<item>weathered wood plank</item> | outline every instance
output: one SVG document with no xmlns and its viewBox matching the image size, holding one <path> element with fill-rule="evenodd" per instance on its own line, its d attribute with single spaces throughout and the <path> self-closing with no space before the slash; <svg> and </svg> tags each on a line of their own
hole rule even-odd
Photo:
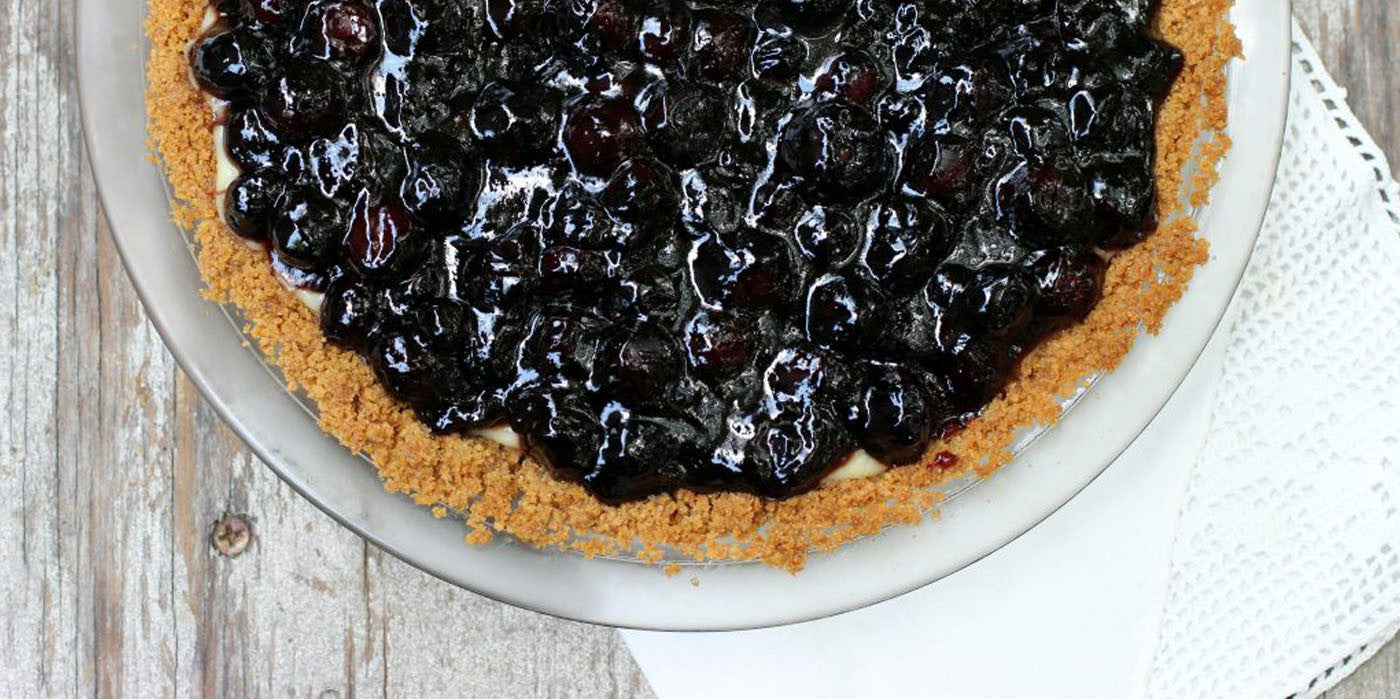
<svg viewBox="0 0 1400 700">
<path fill-rule="evenodd" d="M 171 530 L 175 366 L 156 331 L 145 318 L 108 235 L 99 237 L 98 291 L 100 300 L 101 384 L 86 400 L 98 399 L 99 424 L 97 458 L 91 472 L 93 495 L 91 511 L 93 610 L 97 651 L 97 692 L 101 695 L 171 695 L 174 691 L 176 644 L 173 621 Z"/>
<path fill-rule="evenodd" d="M 78 107 L 69 87 L 72 65 L 69 26 L 61 9 L 41 0 L 16 0 L 0 11 L 0 104 L 0 336 L 0 485 L 0 598 L 6 601 L 6 613 L 0 621 L 0 647 L 10 652 L 0 670 L 0 690 L 15 694 L 72 694 L 90 687 L 93 664 L 79 610 L 86 588 L 83 579 L 85 554 L 80 528 L 86 490 L 75 464 L 88 440 L 63 441 L 60 436 L 94 414 L 73 415 L 60 405 L 57 389 L 78 370 L 65 342 L 72 339 L 72 296 L 63 272 L 73 270 L 73 238 L 91 234 L 96 211 L 88 185 L 72 175 L 83 168 L 75 116 Z"/>
<path fill-rule="evenodd" d="M 231 696 L 316 696 L 328 691 L 346 697 L 382 688 L 383 665 L 378 635 L 371 627 L 365 600 L 364 542 L 312 507 L 263 466 L 221 422 L 183 375 L 175 388 L 179 413 L 176 441 L 174 556 L 176 572 L 176 630 L 180 651 L 178 685 L 180 695 Z M 239 514 L 252 526 L 253 542 L 239 556 L 227 557 L 210 545 L 211 528 L 225 514 Z"/>
<path fill-rule="evenodd" d="M 1383 698 L 1400 696 L 1400 638 L 1390 642 L 1358 669 L 1325 694 L 1324 698 Z"/>
<path fill-rule="evenodd" d="M 429 696 L 637 695 L 647 692 L 643 681 L 614 631 L 560 621 L 500 605 L 438 581 L 369 546 L 303 501 L 246 451 L 182 377 L 177 386 L 177 404 L 192 401 L 195 409 L 180 412 L 176 437 L 175 536 L 177 619 L 180 640 L 179 693 L 213 695 L 354 695 Z M 225 513 L 244 514 L 255 536 L 247 551 L 231 559 L 215 552 L 207 538 L 212 524 Z"/>
<path fill-rule="evenodd" d="M 295 495 L 251 455 L 201 401 L 192 412 L 181 411 L 176 440 L 176 582 L 180 639 L 179 693 L 213 695 L 423 695 L 637 695 L 646 689 L 613 631 L 569 623 L 515 610 L 446 585 L 363 543 Z M 224 557 L 209 546 L 208 533 L 215 520 L 229 512 L 245 515 L 254 532 L 254 543 L 237 558 Z M 177 401 L 197 401 L 197 391 L 183 378 L 177 386 Z"/>
<path fill-rule="evenodd" d="M 0 643 L 9 653 L 0 671 L 0 694 L 84 695 L 103 694 L 572 695 L 644 696 L 649 689 L 613 632 L 518 611 L 457 590 L 368 547 L 282 486 L 219 422 L 171 362 L 138 305 L 101 224 L 80 153 L 70 28 L 76 1 L 13 0 L 0 5 L 0 324 L 0 484 L 0 594 L 6 601 Z M 1400 6 L 1366 0 L 1298 0 L 1298 12 L 1362 119 L 1391 154 L 1400 153 L 1400 92 L 1391 48 L 1400 37 Z M 1400 688 L 1400 645 L 1392 644 L 1333 692 L 1336 697 L 1394 695 Z M 223 558 L 208 545 L 209 529 L 225 511 L 246 513 L 254 525 L 255 543 L 238 558 Z"/>
<path fill-rule="evenodd" d="M 371 571 L 375 585 L 372 604 L 382 605 L 389 664 L 386 679 L 386 692 L 389 697 L 492 696 L 500 694 L 515 697 L 633 697 L 650 695 L 649 688 L 617 634 L 610 629 L 563 621 L 503 605 L 443 583 L 377 550 L 370 555 Z"/>
<path fill-rule="evenodd" d="M 98 402 L 89 399 L 101 384 L 100 373 L 101 343 L 100 333 L 101 301 L 98 291 L 98 242 L 104 222 L 83 153 L 76 101 L 69 97 L 65 101 L 69 113 L 60 121 L 67 143 L 57 159 L 64 194 L 58 245 L 58 376 L 55 390 L 58 409 L 57 466 L 60 557 L 62 562 L 58 617 L 60 634 L 48 659 L 58 682 L 49 683 L 45 692 L 52 695 L 83 695 L 95 690 L 97 660 L 95 630 L 90 613 L 94 608 L 91 509 L 94 494 L 92 474 L 97 467 L 99 438 L 95 429 L 101 421 Z M 72 11 L 53 24 L 65 44 L 59 68 L 61 84 L 72 86 L 76 79 L 72 45 Z"/>
</svg>

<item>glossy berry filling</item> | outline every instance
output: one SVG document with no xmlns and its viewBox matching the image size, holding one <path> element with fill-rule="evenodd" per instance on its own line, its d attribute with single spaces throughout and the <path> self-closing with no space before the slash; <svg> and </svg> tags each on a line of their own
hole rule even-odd
<svg viewBox="0 0 1400 700">
<path fill-rule="evenodd" d="M 226 192 L 226 220 L 238 235 L 266 243 L 281 275 L 325 294 L 320 323 L 329 341 L 363 355 L 388 391 L 440 434 L 508 424 L 562 478 L 576 480 L 605 502 L 621 502 L 681 488 L 749 492 L 778 499 L 810 490 L 858 448 L 894 466 L 920 461 L 932 441 L 973 416 L 998 394 L 1019 358 L 1050 332 L 1086 317 L 1100 297 L 1108 252 L 1134 244 L 1155 227 L 1154 134 L 1157 108 L 1181 67 L 1181 54 L 1147 35 L 1156 0 L 217 0 L 218 22 L 190 49 L 194 76 L 205 91 L 227 101 L 226 152 L 242 173 Z"/>
</svg>

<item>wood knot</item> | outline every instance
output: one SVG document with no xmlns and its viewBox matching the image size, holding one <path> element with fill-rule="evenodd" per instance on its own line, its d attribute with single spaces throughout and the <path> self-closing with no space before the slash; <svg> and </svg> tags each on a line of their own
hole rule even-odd
<svg viewBox="0 0 1400 700">
<path fill-rule="evenodd" d="M 231 558 L 239 556 L 246 550 L 252 539 L 251 525 L 245 516 L 227 513 L 215 523 L 211 535 L 211 544 L 219 553 Z"/>
</svg>

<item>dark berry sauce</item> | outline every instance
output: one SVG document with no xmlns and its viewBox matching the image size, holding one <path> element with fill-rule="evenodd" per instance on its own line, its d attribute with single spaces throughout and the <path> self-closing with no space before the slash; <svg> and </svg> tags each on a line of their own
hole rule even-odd
<svg viewBox="0 0 1400 700">
<path fill-rule="evenodd" d="M 931 442 L 979 411 L 999 392 L 1019 357 L 1051 331 L 1082 319 L 1099 300 L 1107 252 L 1132 245 L 1155 226 L 1153 164 L 1156 109 L 1181 67 L 1181 54 L 1148 36 L 1153 0 L 219 0 L 217 24 L 190 50 L 195 77 L 208 93 L 228 101 L 226 150 L 243 174 L 226 190 L 226 218 L 238 235 L 266 243 L 281 274 L 326 294 L 320 319 L 327 340 L 363 355 L 388 390 L 438 433 L 456 433 L 507 424 L 562 477 L 578 481 L 603 501 L 619 502 L 677 489 L 743 491 L 780 499 L 811 489 L 858 448 L 896 466 L 920 460 Z"/>
</svg>

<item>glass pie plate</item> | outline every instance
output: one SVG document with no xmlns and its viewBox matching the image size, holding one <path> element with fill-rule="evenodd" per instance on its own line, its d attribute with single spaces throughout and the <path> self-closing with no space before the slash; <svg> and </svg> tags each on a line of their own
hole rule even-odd
<svg viewBox="0 0 1400 700">
<path fill-rule="evenodd" d="M 148 153 L 144 96 L 145 0 L 91 0 L 78 4 L 79 87 L 89 155 L 114 238 L 147 312 L 173 354 L 210 403 L 259 456 L 292 487 L 340 523 L 411 564 L 471 591 L 538 612 L 600 624 L 664 630 L 719 630 L 792 623 L 843 612 L 894 597 L 954 573 L 1021 535 L 1073 497 L 1113 462 L 1158 413 L 1195 362 L 1222 317 L 1248 261 L 1268 203 L 1283 137 L 1289 77 L 1290 7 L 1282 0 L 1239 0 L 1232 13 L 1246 55 L 1228 68 L 1229 134 L 1234 143 L 1208 205 L 1193 213 L 1211 247 L 1210 261 L 1198 269 L 1184 297 L 1169 311 L 1160 335 L 1141 338 L 1118 369 L 1099 378 L 1057 425 L 1023 446 L 1012 463 L 943 503 L 939 515 L 916 526 L 891 528 L 831 553 L 814 554 L 798 576 L 758 564 L 686 564 L 679 576 L 665 577 L 658 568 L 619 558 L 594 558 L 526 547 L 502 537 L 480 548 L 466 545 L 461 521 L 434 518 L 429 510 L 384 490 L 372 467 L 318 428 L 313 414 L 248 346 L 230 311 L 206 300 L 187 237 L 172 224 L 165 178 Z"/>
</svg>

